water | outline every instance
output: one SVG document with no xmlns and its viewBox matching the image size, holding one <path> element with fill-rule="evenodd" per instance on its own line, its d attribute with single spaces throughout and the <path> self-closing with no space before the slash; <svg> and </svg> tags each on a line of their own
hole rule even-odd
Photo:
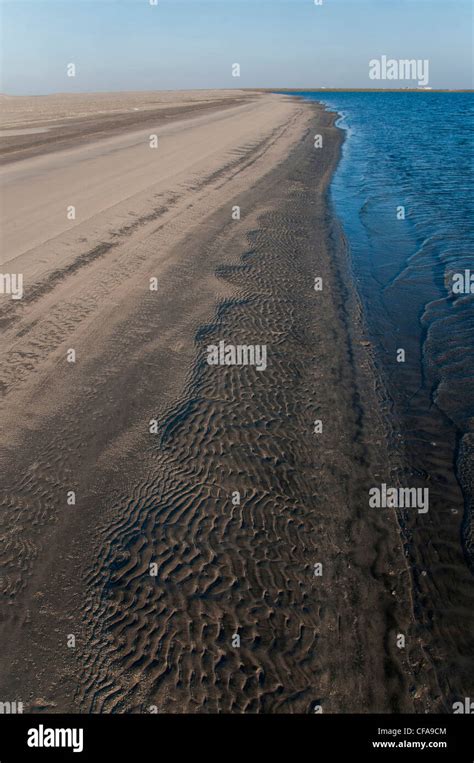
<svg viewBox="0 0 474 763">
<path fill-rule="evenodd" d="M 349 243 L 354 275 L 364 305 L 367 321 L 385 372 L 387 388 L 394 401 L 394 412 L 402 416 L 402 435 L 413 467 L 435 483 L 444 483 L 452 470 L 464 493 L 462 540 L 467 559 L 472 563 L 472 459 L 474 452 L 474 294 L 452 295 L 453 274 L 474 268 L 473 196 L 472 192 L 473 162 L 472 126 L 474 95 L 465 93 L 336 93 L 319 94 L 304 94 L 307 98 L 323 102 L 327 108 L 341 114 L 338 125 L 347 131 L 342 158 L 331 187 L 333 202 Z M 396 362 L 398 349 L 405 349 L 405 363 Z M 453 512 L 459 498 L 453 485 Z M 403 214 L 399 207 L 405 207 L 405 219 L 397 219 Z M 449 442 L 431 444 L 445 437 Z M 439 447 L 448 448 L 441 458 Z"/>
<path fill-rule="evenodd" d="M 404 485 L 425 484 L 430 490 L 430 512 L 425 519 L 408 519 L 402 526 L 406 555 L 412 563 L 415 618 L 421 623 L 420 640 L 430 633 L 430 646 L 425 646 L 447 698 L 468 689 L 474 678 L 467 675 L 466 661 L 473 648 L 468 626 L 473 603 L 471 573 L 474 569 L 474 294 L 453 294 L 453 274 L 471 270 L 474 275 L 473 184 L 473 94 L 467 93 L 337 93 L 299 94 L 322 103 L 340 115 L 337 125 L 346 131 L 343 154 L 331 186 L 332 202 L 348 242 L 354 279 L 363 305 L 367 327 L 384 381 L 393 429 L 394 449 L 400 457 L 398 477 Z M 397 362 L 399 349 L 405 350 L 405 363 Z"/>
</svg>

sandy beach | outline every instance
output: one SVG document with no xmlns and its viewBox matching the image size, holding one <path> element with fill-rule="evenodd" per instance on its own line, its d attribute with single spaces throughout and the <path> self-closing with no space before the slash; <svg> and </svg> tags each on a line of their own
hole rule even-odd
<svg viewBox="0 0 474 763">
<path fill-rule="evenodd" d="M 389 459 L 378 384 L 357 298 L 352 287 L 343 238 L 329 206 L 326 190 L 340 154 L 342 135 L 324 108 L 285 96 L 234 91 L 102 96 L 100 117 L 95 99 L 79 96 L 7 100 L 6 137 L 0 139 L 0 173 L 3 190 L 2 273 L 23 273 L 23 299 L 0 295 L 2 472 L 2 594 L 6 602 L 1 622 L 0 696 L 23 701 L 29 712 L 425 712 L 440 708 L 436 679 L 415 632 L 406 650 L 397 649 L 396 634 L 413 632 L 409 574 L 395 514 L 369 510 L 366 486 L 382 481 Z M 267 347 L 267 368 L 208 365 L 207 348 L 220 342 Z M 150 147 L 150 134 L 158 136 L 158 148 Z M 315 135 L 322 135 L 322 148 L 314 148 Z"/>
</svg>

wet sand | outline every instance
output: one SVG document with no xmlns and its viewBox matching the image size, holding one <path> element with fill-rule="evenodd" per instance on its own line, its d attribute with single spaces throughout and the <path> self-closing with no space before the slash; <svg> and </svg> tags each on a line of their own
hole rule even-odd
<svg viewBox="0 0 474 763">
<path fill-rule="evenodd" d="M 327 202 L 327 186 L 337 162 L 342 138 L 332 115 L 315 106 L 282 96 L 262 95 L 244 103 L 237 102 L 171 123 L 161 132 L 156 156 L 140 129 L 9 163 L 0 171 L 11 201 L 6 258 L 8 272 L 24 272 L 24 298 L 15 302 L 1 295 L 2 346 L 0 419 L 2 430 L 2 599 L 0 698 L 24 702 L 26 710 L 89 712 L 312 712 L 424 712 L 439 709 L 440 693 L 413 622 L 409 573 L 395 513 L 368 508 L 367 487 L 382 482 L 389 462 L 388 441 L 378 381 L 350 277 L 344 242 Z M 205 348 L 222 340 L 236 344 L 266 344 L 268 368 L 207 365 Z M 70 196 L 80 200 L 81 215 L 65 227 L 63 213 Z M 407 634 L 407 649 L 396 648 L 398 633 Z M 323 149 L 314 149 L 314 134 L 323 135 Z M 323 278 L 323 291 L 314 291 L 315 277 Z M 314 420 L 323 421 L 323 433 L 314 433 Z M 75 349 L 76 363 L 67 363 L 68 350 Z M 241 220 L 231 218 L 234 206 L 241 208 Z M 76 505 L 68 505 L 68 491 L 75 491 Z M 156 276 L 158 291 L 148 289 Z"/>
</svg>

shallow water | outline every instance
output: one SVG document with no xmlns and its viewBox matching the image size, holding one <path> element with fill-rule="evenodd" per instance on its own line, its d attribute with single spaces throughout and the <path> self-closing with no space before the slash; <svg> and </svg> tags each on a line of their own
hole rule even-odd
<svg viewBox="0 0 474 763">
<path fill-rule="evenodd" d="M 463 487 L 464 507 L 453 483 L 447 495 L 453 512 L 463 512 L 463 550 L 470 565 L 473 559 L 472 533 L 474 426 L 474 294 L 452 294 L 453 274 L 474 268 L 473 248 L 472 139 L 473 94 L 466 93 L 332 93 L 303 95 L 321 102 L 341 115 L 338 125 L 347 131 L 342 158 L 331 187 L 332 200 L 348 241 L 354 275 L 364 306 L 368 327 L 385 374 L 387 390 L 394 403 L 394 413 L 401 418 L 399 437 L 403 439 L 413 471 L 426 477 L 439 491 L 454 479 Z M 397 350 L 405 349 L 405 363 L 397 362 Z"/>
</svg>

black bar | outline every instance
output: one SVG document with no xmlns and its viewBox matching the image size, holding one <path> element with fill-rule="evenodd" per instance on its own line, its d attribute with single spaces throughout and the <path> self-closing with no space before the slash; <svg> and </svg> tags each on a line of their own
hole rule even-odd
<svg viewBox="0 0 474 763">
<path fill-rule="evenodd" d="M 244 763 L 260 759 L 265 763 L 277 756 L 276 760 L 282 760 L 288 747 L 288 762 L 317 763 L 321 761 L 370 759 L 393 760 L 410 758 L 422 761 L 449 761 L 453 763 L 473 763 L 474 724 L 470 715 L 206 715 L 118 715 L 82 715 L 12 714 L 0 716 L 0 763 L 18 763 L 22 761 L 112 761 L 116 757 L 117 761 L 181 761 L 189 753 L 189 761 L 216 760 L 222 763 L 237 756 Z M 36 747 L 28 746 L 28 738 L 33 743 L 68 743 L 76 747 Z"/>
</svg>

